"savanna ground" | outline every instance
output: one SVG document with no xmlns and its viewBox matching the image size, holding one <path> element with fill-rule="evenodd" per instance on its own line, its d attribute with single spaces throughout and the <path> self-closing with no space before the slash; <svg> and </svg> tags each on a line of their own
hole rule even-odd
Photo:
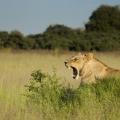
<svg viewBox="0 0 120 120">
<path fill-rule="evenodd" d="M 17 51 L 5 50 L 0 52 L 0 120 L 74 120 L 119 120 L 120 116 L 120 78 L 112 79 L 108 86 L 106 82 L 101 82 L 96 85 L 88 85 L 79 89 L 78 88 L 80 80 L 75 80 L 71 78 L 72 73 L 72 69 L 68 70 L 64 65 L 64 61 L 72 56 L 78 54 L 75 52 L 60 52 L 54 51 L 56 52 L 48 51 Z M 37 98 L 33 98 L 27 99 L 29 98 L 25 95 L 29 93 L 25 86 L 30 84 L 31 73 L 35 70 L 39 70 L 40 68 L 43 72 L 50 74 L 52 77 L 53 73 L 53 65 L 57 70 L 56 75 L 59 77 L 63 77 L 59 81 L 59 83 L 66 81 L 64 85 L 66 89 L 62 89 L 66 95 L 62 93 L 62 100 L 59 95 L 58 100 L 56 96 L 52 96 L 53 104 L 50 102 L 46 103 L 47 97 L 46 99 L 40 98 L 41 101 L 46 104 L 44 108 L 40 103 L 36 103 L 32 102 Z M 94 52 L 95 57 L 102 61 L 109 66 L 115 68 L 120 69 L 120 52 L 106 53 L 98 53 Z M 77 89 L 76 95 L 72 96 L 71 97 L 70 92 L 75 92 Z M 56 104 L 60 106 L 59 101 L 62 102 L 61 107 L 57 107 Z M 43 91 L 47 94 L 48 91 Z M 115 80 L 115 82 L 112 81 Z M 108 81 L 110 80 L 105 80 Z"/>
</svg>

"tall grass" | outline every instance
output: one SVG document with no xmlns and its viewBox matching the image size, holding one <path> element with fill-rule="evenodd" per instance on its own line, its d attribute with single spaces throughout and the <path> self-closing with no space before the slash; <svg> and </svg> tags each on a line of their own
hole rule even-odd
<svg viewBox="0 0 120 120">
<path fill-rule="evenodd" d="M 63 61 L 77 53 L 62 54 L 51 52 L 51 53 L 40 51 L 36 52 L 32 51 L 28 52 L 22 51 L 17 52 L 5 51 L 1 51 L 0 54 L 1 57 L 0 62 L 0 103 L 0 119 L 3 120 L 44 120 L 52 119 L 55 120 L 70 120 L 74 119 L 76 120 L 81 119 L 98 120 L 102 119 L 104 120 L 108 119 L 113 120 L 119 120 L 120 116 L 119 114 L 120 108 L 120 93 L 119 95 L 120 87 L 120 78 L 111 78 L 100 81 L 94 85 L 86 85 L 82 87 L 78 88 L 80 80 L 76 81 L 71 78 L 72 70 L 67 70 L 64 65 Z M 95 53 L 98 59 L 102 60 L 108 65 L 112 67 L 120 68 L 119 59 L 120 61 L 119 53 L 115 54 L 109 53 Z M 38 81 L 36 84 L 36 77 L 44 81 L 42 89 Z M 52 71 L 54 65 L 57 70 L 57 72 Z M 30 87 L 34 87 L 31 90 Z M 63 82 L 66 80 L 66 83 Z M 41 70 L 42 71 L 36 71 Z"/>
<path fill-rule="evenodd" d="M 120 111 L 120 93 L 119 95 L 120 89 L 120 78 L 118 77 L 107 78 L 103 79 L 96 84 L 80 86 L 77 90 L 69 86 L 65 87 L 65 85 L 63 84 L 59 84 L 58 81 L 62 78 L 58 78 L 55 71 L 53 71 L 54 73 L 52 77 L 48 74 L 42 73 L 41 70 L 37 70 L 39 71 L 34 71 L 32 74 L 32 78 L 30 84 L 30 85 L 25 86 L 27 87 L 29 92 L 25 95 L 28 99 L 28 106 L 34 105 L 38 106 L 41 111 L 41 116 L 43 116 L 43 119 L 61 119 L 61 115 L 62 115 L 62 119 L 70 119 L 68 120 L 77 119 L 87 119 L 91 120 L 95 119 L 96 120 L 100 119 L 104 120 L 108 119 L 112 120 L 116 120 L 120 118 L 119 109 Z"/>
</svg>

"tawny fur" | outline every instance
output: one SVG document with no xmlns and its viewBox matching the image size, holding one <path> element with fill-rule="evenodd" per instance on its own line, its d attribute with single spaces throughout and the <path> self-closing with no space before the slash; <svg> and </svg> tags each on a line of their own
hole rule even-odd
<svg viewBox="0 0 120 120">
<path fill-rule="evenodd" d="M 81 76 L 81 83 L 94 83 L 96 82 L 96 78 L 102 78 L 112 76 L 120 75 L 120 70 L 115 69 L 108 66 L 103 63 L 97 59 L 95 58 L 94 57 L 93 53 L 89 53 L 85 55 L 82 55 L 80 52 L 79 54 L 65 61 L 65 66 L 68 67 L 75 68 L 76 70 L 78 74 L 77 74 L 74 73 L 77 73 L 75 72 L 73 73 L 74 75 L 73 75 L 74 79 L 78 79 L 79 76 Z"/>
</svg>

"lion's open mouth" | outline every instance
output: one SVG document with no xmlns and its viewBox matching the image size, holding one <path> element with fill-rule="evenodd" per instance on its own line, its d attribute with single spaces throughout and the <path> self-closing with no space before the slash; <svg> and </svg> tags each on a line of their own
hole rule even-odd
<svg viewBox="0 0 120 120">
<path fill-rule="evenodd" d="M 74 79 L 78 79 L 78 72 L 76 68 L 72 67 L 71 67 L 73 70 L 73 75 L 72 75 Z"/>
<path fill-rule="evenodd" d="M 65 66 L 70 69 L 71 67 L 73 69 L 73 73 L 72 77 L 75 79 L 78 79 L 79 75 L 79 70 L 77 68 L 67 65 L 67 62 L 65 62 Z"/>
</svg>

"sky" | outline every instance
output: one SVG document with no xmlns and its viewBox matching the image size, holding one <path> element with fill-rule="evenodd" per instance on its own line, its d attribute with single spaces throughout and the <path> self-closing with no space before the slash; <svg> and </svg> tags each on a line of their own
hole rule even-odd
<svg viewBox="0 0 120 120">
<path fill-rule="evenodd" d="M 19 31 L 24 35 L 37 34 L 42 33 L 51 25 L 61 24 L 74 29 L 77 28 L 84 28 L 86 22 L 87 23 L 89 21 L 89 17 L 91 16 L 93 11 L 95 10 L 103 4 L 105 5 L 109 5 L 113 6 L 116 5 L 120 5 L 120 0 L 0 0 L 0 31 L 5 31 L 10 32 L 14 30 L 18 30 Z"/>
</svg>

